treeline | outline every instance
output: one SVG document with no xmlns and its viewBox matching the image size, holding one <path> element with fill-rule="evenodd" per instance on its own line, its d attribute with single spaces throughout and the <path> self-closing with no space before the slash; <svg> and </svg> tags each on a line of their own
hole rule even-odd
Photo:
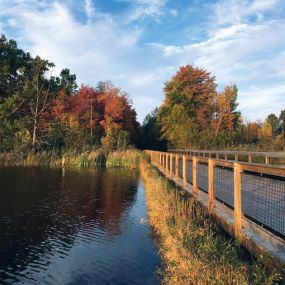
<svg viewBox="0 0 285 285">
<path fill-rule="evenodd" d="M 67 69 L 62 70 L 59 76 L 53 76 L 54 64 L 37 56 L 33 57 L 18 47 L 16 41 L 7 39 L 3 34 L 0 39 L 0 151 L 7 151 L 54 150 L 68 149 L 85 150 L 102 147 L 108 152 L 117 149 L 125 148 L 130 145 L 137 145 L 139 137 L 139 125 L 136 118 L 136 113 L 127 94 L 108 82 L 99 82 L 96 87 L 85 86 L 77 87 L 76 76 Z"/>
<path fill-rule="evenodd" d="M 236 85 L 226 86 L 222 92 L 218 92 L 215 77 L 205 70 L 189 65 L 180 67 L 179 71 L 164 85 L 165 98 L 163 104 L 147 115 L 141 127 L 137 121 L 137 115 L 127 94 L 116 87 L 110 82 L 100 82 L 94 87 L 84 85 L 77 87 L 76 76 L 67 69 L 63 69 L 57 77 L 53 75 L 54 64 L 37 56 L 33 57 L 28 53 L 19 48 L 14 40 L 8 40 L 3 34 L 0 38 L 0 152 L 9 152 L 13 151 L 26 152 L 41 150 L 55 150 L 63 151 L 70 150 L 83 151 L 102 148 L 108 153 L 113 150 L 125 149 L 131 146 L 148 149 L 184 148 L 215 149 L 276 150 L 285 150 L 285 109 L 279 114 L 270 114 L 265 121 L 250 122 L 243 119 L 241 114 L 237 109 L 238 89 Z"/>
<path fill-rule="evenodd" d="M 237 109 L 238 105 L 237 101 L 238 93 L 238 89 L 236 85 L 226 86 L 222 92 L 218 92 L 214 77 L 204 69 L 199 68 L 189 65 L 180 67 L 179 71 L 174 75 L 170 81 L 166 82 L 164 88 L 165 98 L 162 105 L 146 116 L 142 126 L 142 131 L 145 147 L 151 149 L 179 148 L 206 149 L 233 149 L 256 150 L 285 150 L 285 108 L 279 115 L 269 114 L 265 121 L 250 122 L 243 119 L 241 114 Z"/>
</svg>

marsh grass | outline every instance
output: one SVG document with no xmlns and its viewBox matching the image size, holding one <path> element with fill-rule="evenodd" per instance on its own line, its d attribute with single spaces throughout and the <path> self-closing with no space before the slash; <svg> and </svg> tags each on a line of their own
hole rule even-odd
<svg viewBox="0 0 285 285">
<path fill-rule="evenodd" d="M 144 153 L 138 150 L 132 149 L 129 150 L 119 151 L 112 152 L 108 155 L 106 165 L 108 167 L 121 167 L 138 168 L 141 160 L 144 156 Z"/>
<path fill-rule="evenodd" d="M 247 284 L 253 285 L 262 284 L 266 285 L 277 284 L 283 284 L 280 276 L 276 271 L 267 269 L 262 265 L 261 261 L 254 260 L 239 244 L 224 233 L 209 217 L 205 210 L 193 199 L 185 192 L 177 189 L 163 177 L 149 164 L 145 161 L 142 161 L 140 168 L 146 191 L 146 197 L 150 224 L 159 240 L 160 251 L 163 263 L 162 271 L 163 279 L 163 284 L 175 285 L 206 284 L 236 284 L 240 285 Z"/>
<path fill-rule="evenodd" d="M 72 167 L 93 168 L 114 167 L 120 167 L 139 168 L 140 160 L 144 157 L 144 153 L 138 150 L 134 149 L 125 150 L 119 151 L 115 151 L 110 153 L 106 156 L 102 149 L 92 150 L 93 151 L 78 152 L 68 151 L 62 154 L 55 152 L 49 151 L 33 152 L 25 154 L 21 153 L 0 153 L 0 166 L 38 166 L 59 167 L 63 166 L 67 168 Z"/>
</svg>

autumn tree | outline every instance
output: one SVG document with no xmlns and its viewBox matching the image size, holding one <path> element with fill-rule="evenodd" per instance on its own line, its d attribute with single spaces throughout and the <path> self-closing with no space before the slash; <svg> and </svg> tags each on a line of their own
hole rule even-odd
<svg viewBox="0 0 285 285">
<path fill-rule="evenodd" d="M 218 135 L 220 130 L 232 131 L 236 125 L 237 126 L 239 118 L 239 112 L 235 111 L 238 105 L 236 102 L 237 98 L 237 88 L 234 84 L 233 86 L 229 86 L 225 87 L 224 91 L 216 94 L 213 101 L 214 105 L 214 112 L 213 116 L 212 125 L 215 131 L 215 137 L 219 136 Z"/>
<path fill-rule="evenodd" d="M 174 75 L 171 80 L 165 83 L 164 91 L 165 95 L 165 99 L 163 104 L 160 109 L 159 116 L 158 115 L 159 121 L 162 126 L 162 133 L 164 137 L 168 139 L 173 146 L 175 146 L 179 140 L 179 144 L 181 144 L 183 140 L 185 144 L 186 137 L 176 138 L 177 130 L 172 127 L 171 129 L 171 120 L 174 120 L 176 124 L 185 126 L 185 132 L 187 134 L 188 139 L 192 138 L 192 141 L 188 140 L 188 146 L 192 142 L 193 144 L 193 139 L 197 131 L 201 131 L 209 127 L 213 114 L 213 103 L 216 93 L 216 85 L 214 81 L 214 77 L 207 71 L 190 65 L 181 66 L 175 77 Z M 190 123 L 185 125 L 185 120 Z M 175 114 L 179 117 L 174 118 Z M 182 111 L 182 114 L 181 114 L 177 111 Z M 175 141 L 172 140 L 176 137 Z M 181 135 L 184 134 L 179 132 Z"/>
<path fill-rule="evenodd" d="M 92 147 L 93 144 L 98 142 L 98 140 L 102 133 L 102 127 L 100 123 L 103 118 L 103 105 L 100 100 L 100 94 L 92 87 L 82 85 L 81 87 L 72 98 L 72 113 L 75 117 L 79 125 L 89 132 L 89 143 Z"/>
<path fill-rule="evenodd" d="M 114 86 L 109 82 L 101 82 L 98 87 L 100 94 L 100 102 L 102 103 L 104 116 L 100 123 L 103 127 L 105 132 L 105 137 L 102 138 L 102 142 L 106 147 L 108 149 L 120 148 L 124 145 L 131 143 L 136 144 L 138 136 L 138 125 L 136 117 L 136 111 L 132 107 L 132 103 L 127 94 Z M 116 141 L 116 147 L 114 144 Z"/>
</svg>

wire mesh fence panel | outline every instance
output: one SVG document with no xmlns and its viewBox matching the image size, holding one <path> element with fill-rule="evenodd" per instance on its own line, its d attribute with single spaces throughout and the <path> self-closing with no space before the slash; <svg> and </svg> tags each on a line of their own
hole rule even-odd
<svg viewBox="0 0 285 285">
<path fill-rule="evenodd" d="M 245 171 L 242 175 L 242 182 L 241 186 L 242 194 L 242 210 L 244 215 L 284 238 L 285 236 L 285 178 L 281 177 L 257 174 Z"/>
<path fill-rule="evenodd" d="M 187 160 L 186 163 L 186 178 L 187 182 L 192 184 L 193 182 L 193 165 L 192 160 Z"/>
<path fill-rule="evenodd" d="M 183 178 L 183 159 L 181 158 L 179 158 L 178 165 L 178 174 L 180 178 Z"/>
<path fill-rule="evenodd" d="M 197 167 L 197 184 L 198 188 L 205 192 L 208 192 L 208 165 L 209 164 L 205 163 L 198 162 Z"/>
<path fill-rule="evenodd" d="M 233 169 L 220 166 L 215 166 L 214 169 L 214 194 L 215 198 L 231 207 L 232 209 L 234 206 L 234 174 Z"/>
</svg>

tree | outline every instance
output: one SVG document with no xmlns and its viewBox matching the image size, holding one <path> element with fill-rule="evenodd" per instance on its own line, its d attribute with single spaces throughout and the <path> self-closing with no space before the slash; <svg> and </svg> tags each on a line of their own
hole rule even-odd
<svg viewBox="0 0 285 285">
<path fill-rule="evenodd" d="M 279 121 L 276 115 L 275 114 L 271 114 L 267 116 L 266 121 L 271 127 L 272 131 L 272 134 L 275 138 L 276 134 L 277 134 Z"/>
<path fill-rule="evenodd" d="M 37 142 L 37 136 L 39 124 L 42 117 L 50 104 L 52 100 L 54 95 L 51 91 L 51 72 L 50 69 L 54 67 L 54 64 L 46 60 L 42 60 L 38 55 L 32 62 L 30 71 L 28 76 L 26 77 L 23 88 L 23 97 L 25 101 L 25 106 L 24 113 L 31 118 L 32 124 L 32 144 L 35 149 Z M 47 76 L 47 72 L 50 72 L 50 76 Z"/>
<path fill-rule="evenodd" d="M 212 104 L 214 97 L 216 93 L 216 85 L 214 81 L 215 78 L 208 72 L 204 69 L 197 68 L 190 65 L 186 65 L 181 67 L 175 76 L 168 82 L 166 82 L 164 90 L 165 94 L 165 100 L 162 109 L 170 108 L 177 104 L 181 104 L 184 108 L 190 118 L 194 119 L 201 129 L 203 129 L 207 127 L 211 120 L 212 114 Z"/>
<path fill-rule="evenodd" d="M 25 53 L 23 50 L 18 48 L 17 43 L 13 40 L 8 40 L 3 34 L 0 38 L 0 103 L 4 99 L 12 95 L 21 89 L 23 85 L 23 76 L 18 72 L 21 70 L 26 69 L 29 64 L 31 60 L 29 53 Z"/>
<path fill-rule="evenodd" d="M 175 77 L 174 75 L 171 80 L 165 83 L 164 91 L 165 95 L 165 100 L 159 111 L 158 118 L 162 128 L 162 133 L 165 138 L 170 139 L 173 146 L 177 143 L 182 144 L 186 144 L 185 138 L 191 139 L 199 132 L 209 128 L 213 116 L 214 110 L 213 102 L 216 95 L 216 85 L 212 76 L 206 70 L 194 67 L 190 65 L 181 66 Z M 184 128 L 184 134 L 182 131 L 178 131 L 176 127 L 172 126 L 171 120 L 177 124 L 183 124 Z M 188 124 L 182 123 L 182 118 L 188 122 Z M 181 135 L 181 138 L 177 138 L 176 135 Z M 187 145 L 190 146 L 190 141 L 188 141 Z M 182 111 L 182 114 L 181 114 L 177 111 Z M 173 118 L 176 114 L 177 118 Z M 176 109 L 175 106 L 179 106 Z"/>
<path fill-rule="evenodd" d="M 258 136 L 261 141 L 266 141 L 264 142 L 271 140 L 273 135 L 272 125 L 269 122 L 265 121 L 261 126 L 261 127 L 258 132 Z"/>
<path fill-rule="evenodd" d="M 282 110 L 280 114 L 279 119 L 280 128 L 283 140 L 283 145 L 285 145 L 285 109 L 283 110 Z"/>
<path fill-rule="evenodd" d="M 100 102 L 102 103 L 104 111 L 103 110 L 104 116 L 100 123 L 104 129 L 106 134 L 110 126 L 118 128 L 128 132 L 130 141 L 134 144 L 137 143 L 139 127 L 136 116 L 137 116 L 136 111 L 132 107 L 132 102 L 129 98 L 127 94 L 114 86 L 109 82 L 101 82 L 98 87 L 100 91 Z"/>
<path fill-rule="evenodd" d="M 213 118 L 212 125 L 215 131 L 215 137 L 217 137 L 220 130 L 226 130 L 231 131 L 234 129 L 235 121 L 239 118 L 239 114 L 235 111 L 238 105 L 236 102 L 237 96 L 237 89 L 235 85 L 233 86 L 229 86 L 225 87 L 224 91 L 220 93 L 217 93 L 214 99 L 214 113 Z"/>
<path fill-rule="evenodd" d="M 142 143 L 141 147 L 144 149 L 161 150 L 166 150 L 166 140 L 161 137 L 161 127 L 159 123 L 158 122 L 158 116 L 159 110 L 160 109 L 156 108 L 146 116 L 141 127 L 141 139 Z"/>
<path fill-rule="evenodd" d="M 167 139 L 173 147 L 182 148 L 187 148 L 194 143 L 197 132 L 197 126 L 192 118 L 189 117 L 183 105 L 179 104 L 175 104 L 168 115 L 161 118 L 162 129 L 163 137 Z"/>
<path fill-rule="evenodd" d="M 89 130 L 90 134 L 90 145 L 92 146 L 94 142 L 98 141 L 102 133 L 102 127 L 100 123 L 103 118 L 104 111 L 103 110 L 104 106 L 100 101 L 100 95 L 94 88 L 87 86 L 82 85 L 81 87 L 72 98 L 72 112 L 77 120 L 79 125 L 80 125 L 84 128 Z"/>
</svg>

